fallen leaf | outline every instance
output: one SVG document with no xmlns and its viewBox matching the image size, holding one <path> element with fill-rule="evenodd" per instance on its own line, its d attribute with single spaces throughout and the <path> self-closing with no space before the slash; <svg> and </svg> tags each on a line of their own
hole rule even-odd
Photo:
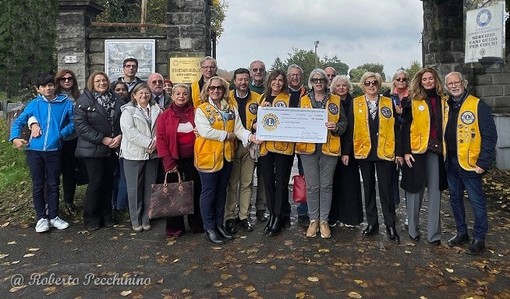
<svg viewBox="0 0 510 299">
<path fill-rule="evenodd" d="M 295 294 L 295 299 L 304 299 L 305 297 L 305 292 L 300 292 Z"/>
<path fill-rule="evenodd" d="M 455 271 L 453 269 L 449 268 L 445 268 L 445 269 L 448 273 L 452 273 Z"/>
<path fill-rule="evenodd" d="M 2 259 L 9 256 L 9 254 L 0 254 L 0 259 Z"/>
<path fill-rule="evenodd" d="M 43 289 L 43 292 L 45 292 L 47 296 L 52 294 L 56 292 L 57 288 L 54 286 L 50 286 L 52 287 L 47 287 Z"/>
<path fill-rule="evenodd" d="M 348 295 L 349 298 L 353 298 L 358 299 L 362 298 L 362 297 L 359 293 L 355 292 L 349 292 Z"/>
<path fill-rule="evenodd" d="M 26 254 L 22 257 L 32 257 L 35 255 L 31 253 L 27 253 L 29 254 Z"/>
<path fill-rule="evenodd" d="M 319 278 L 314 276 L 311 276 L 307 278 L 308 280 L 309 281 L 314 282 L 318 282 L 319 280 Z"/>
<path fill-rule="evenodd" d="M 7 227 L 10 223 L 11 222 L 6 222 L 4 223 L 0 226 L 2 228 L 3 228 Z"/>
<path fill-rule="evenodd" d="M 319 249 L 319 252 L 322 253 L 326 253 L 330 252 L 330 250 L 326 248 L 323 248 Z"/>
<path fill-rule="evenodd" d="M 125 297 L 129 296 L 132 292 L 131 290 L 125 290 L 127 291 L 123 291 L 119 294 L 124 297 Z"/>
<path fill-rule="evenodd" d="M 24 285 L 20 286 L 12 287 L 9 291 L 12 293 L 16 292 L 27 287 L 27 285 Z"/>
<path fill-rule="evenodd" d="M 275 271 L 276 267 L 275 265 L 271 265 L 270 267 L 273 271 L 274 269 Z"/>
<path fill-rule="evenodd" d="M 368 287 L 368 285 L 362 280 L 355 279 L 354 282 L 358 284 L 359 285 L 364 288 Z"/>
<path fill-rule="evenodd" d="M 15 241 L 11 241 L 6 244 L 11 245 L 17 244 L 17 242 Z"/>
<path fill-rule="evenodd" d="M 40 248 L 29 248 L 29 250 L 27 251 L 32 252 L 36 252 L 40 250 Z"/>
</svg>

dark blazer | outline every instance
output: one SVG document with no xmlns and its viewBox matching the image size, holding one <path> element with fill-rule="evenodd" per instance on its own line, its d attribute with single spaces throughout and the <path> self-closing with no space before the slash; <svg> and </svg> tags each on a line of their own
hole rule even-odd
<svg viewBox="0 0 510 299">
<path fill-rule="evenodd" d="M 112 149 L 102 143 L 103 137 L 115 137 L 121 134 L 120 125 L 120 118 L 122 101 L 112 94 L 110 95 L 115 98 L 115 113 L 113 119 L 110 119 L 105 110 L 94 98 L 92 93 L 86 88 L 82 95 L 78 98 L 74 112 L 74 122 L 76 131 L 78 135 L 78 140 L 75 155 L 81 158 L 100 158 L 109 157 L 115 153 L 116 149 Z"/>
</svg>

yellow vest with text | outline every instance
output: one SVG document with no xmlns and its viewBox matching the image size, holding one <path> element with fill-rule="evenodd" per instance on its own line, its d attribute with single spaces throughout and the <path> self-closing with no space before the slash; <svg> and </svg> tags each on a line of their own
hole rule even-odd
<svg viewBox="0 0 510 299">
<path fill-rule="evenodd" d="M 475 170 L 477 161 L 481 151 L 481 136 L 478 119 L 478 103 L 481 100 L 471 95 L 469 95 L 462 104 L 460 108 L 459 115 L 457 121 L 457 149 L 458 163 L 464 170 L 471 171 Z"/>
<path fill-rule="evenodd" d="M 425 99 L 417 100 L 411 99 L 412 121 L 410 128 L 410 143 L 411 153 L 416 154 L 422 154 L 426 152 L 428 147 L 430 132 L 430 122 L 431 118 L 428 104 Z M 443 137 L 445 130 L 448 117 L 448 113 L 447 96 L 443 96 L 440 101 L 443 120 L 442 121 L 442 127 Z M 443 153 L 446 153 L 446 145 L 443 138 Z"/>
<path fill-rule="evenodd" d="M 223 141 L 217 140 L 207 139 L 201 136 L 197 136 L 194 145 L 194 157 L 195 167 L 202 172 L 215 172 L 223 169 L 224 159 L 229 162 L 233 160 L 234 154 L 234 142 L 227 140 Z M 222 115 L 214 106 L 209 103 L 204 103 L 195 108 L 203 111 L 210 124 L 213 129 L 226 131 L 231 134 L 234 130 L 235 116 L 231 119 L 224 121 Z"/>
<path fill-rule="evenodd" d="M 248 101 L 247 101 L 245 109 L 246 121 L 247 122 L 242 124 L 248 131 L 252 132 L 253 126 L 257 119 L 258 101 L 261 95 L 253 91 L 248 91 L 250 92 Z M 239 109 L 238 104 L 235 98 L 235 90 L 231 90 L 233 91 L 230 91 L 229 96 L 231 103 L 238 109 Z"/>
<path fill-rule="evenodd" d="M 200 104 L 201 100 L 200 94 L 201 92 L 199 84 L 199 81 L 196 81 L 191 84 L 191 100 L 192 98 L 193 105 L 195 108 L 196 109 L 201 103 Z"/>
<path fill-rule="evenodd" d="M 334 156 L 340 156 L 341 152 L 341 143 L 340 136 L 333 135 L 332 132 L 328 130 L 326 143 L 322 143 L 322 151 L 325 155 Z M 328 116 L 328 121 L 337 123 L 340 119 L 341 114 L 341 100 L 339 96 L 331 94 L 326 105 L 326 108 Z M 300 143 L 296 143 L 295 149 L 296 153 L 301 154 L 313 154 L 317 148 L 315 143 Z M 312 108 L 310 96 L 306 95 L 301 98 L 300 103 L 300 108 Z"/>
<path fill-rule="evenodd" d="M 383 96 L 380 96 L 378 104 L 378 111 L 379 123 L 378 134 L 377 155 L 379 159 L 391 161 L 395 159 L 395 120 L 393 112 L 393 104 L 391 99 Z M 354 155 L 356 159 L 365 159 L 369 156 L 371 149 L 371 141 L 369 125 L 369 109 L 364 95 L 356 98 L 353 101 L 352 107 L 354 116 L 353 141 Z"/>
<path fill-rule="evenodd" d="M 294 142 L 270 141 L 263 141 L 260 146 L 260 156 L 265 156 L 268 152 L 279 153 L 279 154 L 292 155 L 294 154 Z M 289 107 L 290 98 L 288 94 L 281 93 L 273 99 L 272 106 L 274 107 Z M 263 103 L 265 99 L 265 95 L 261 95 L 260 99 L 258 100 L 259 106 Z M 258 120 L 258 126 L 263 124 L 263 120 Z"/>
</svg>

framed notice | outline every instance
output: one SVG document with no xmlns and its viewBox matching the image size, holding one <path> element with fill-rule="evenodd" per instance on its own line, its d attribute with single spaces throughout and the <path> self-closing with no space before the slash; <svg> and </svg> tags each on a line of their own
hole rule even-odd
<svg viewBox="0 0 510 299">
<path fill-rule="evenodd" d="M 191 83 L 199 80 L 201 75 L 201 71 L 200 62 L 204 57 L 170 57 L 169 62 L 169 68 L 170 80 L 174 83 Z"/>
<path fill-rule="evenodd" d="M 125 58 L 136 58 L 138 61 L 138 71 L 136 75 L 143 80 L 146 80 L 150 74 L 155 72 L 155 39 L 113 39 L 111 40 L 105 40 L 105 71 L 112 82 L 123 75 L 123 68 L 122 64 Z"/>
<path fill-rule="evenodd" d="M 268 107 L 259 106 L 257 116 L 257 139 L 265 141 L 282 141 L 295 142 L 318 143 L 325 143 L 327 139 L 327 130 L 325 124 L 327 121 L 327 110 L 323 109 Z"/>
</svg>

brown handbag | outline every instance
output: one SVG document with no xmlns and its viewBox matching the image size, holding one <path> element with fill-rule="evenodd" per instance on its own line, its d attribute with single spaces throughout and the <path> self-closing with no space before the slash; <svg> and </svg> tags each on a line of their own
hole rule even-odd
<svg viewBox="0 0 510 299">
<path fill-rule="evenodd" d="M 151 194 L 150 205 L 148 211 L 148 216 L 152 219 L 164 217 L 168 217 L 194 214 L 194 194 L 193 181 L 182 181 L 180 172 L 176 170 L 174 171 L 170 171 L 165 174 L 165 179 L 163 184 L 151 184 Z M 167 180 L 168 173 L 176 172 L 178 176 L 178 182 L 174 183 L 168 183 Z"/>
</svg>

